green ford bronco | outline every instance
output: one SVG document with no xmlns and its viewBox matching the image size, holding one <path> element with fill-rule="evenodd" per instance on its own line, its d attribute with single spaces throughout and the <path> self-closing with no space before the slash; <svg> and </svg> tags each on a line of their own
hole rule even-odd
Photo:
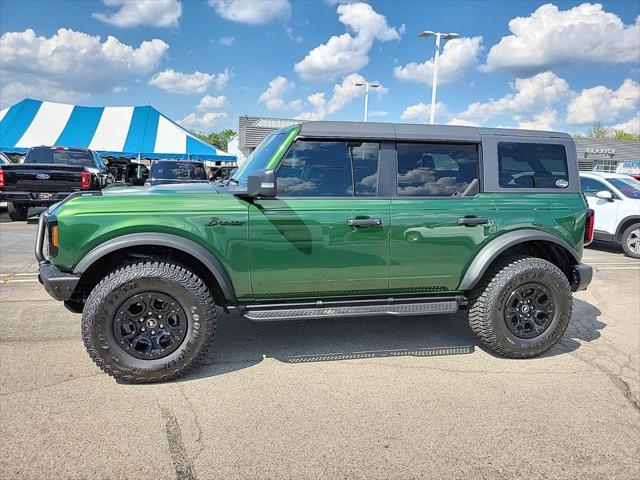
<svg viewBox="0 0 640 480">
<path fill-rule="evenodd" d="M 544 353 L 560 339 L 572 316 L 572 291 L 584 290 L 591 281 L 592 268 L 581 263 L 583 246 L 592 239 L 593 217 L 580 191 L 575 145 L 569 134 L 469 127 L 346 122 L 307 122 L 271 133 L 226 183 L 165 185 L 148 188 L 118 188 L 74 194 L 41 214 L 36 245 L 40 279 L 47 291 L 73 312 L 82 313 L 82 335 L 90 357 L 109 375 L 136 383 L 171 379 L 198 365 L 215 337 L 217 307 L 255 321 L 378 315 L 429 315 L 468 310 L 470 327 L 487 348 L 505 357 L 526 358 Z"/>
</svg>

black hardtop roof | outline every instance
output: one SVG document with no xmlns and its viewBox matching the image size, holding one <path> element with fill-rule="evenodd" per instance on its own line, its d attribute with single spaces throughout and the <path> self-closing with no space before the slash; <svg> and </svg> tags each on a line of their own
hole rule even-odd
<svg viewBox="0 0 640 480">
<path fill-rule="evenodd" d="M 332 121 L 309 121 L 301 123 L 300 135 L 309 137 L 374 139 L 393 140 L 429 140 L 480 141 L 483 136 L 504 136 L 537 137 L 572 139 L 569 134 L 561 132 L 499 128 L 490 128 L 467 126 L 415 124 L 364 122 Z"/>
</svg>

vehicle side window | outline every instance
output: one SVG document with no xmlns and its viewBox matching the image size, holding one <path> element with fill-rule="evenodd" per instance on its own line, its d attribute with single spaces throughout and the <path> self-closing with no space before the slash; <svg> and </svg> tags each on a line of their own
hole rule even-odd
<svg viewBox="0 0 640 480">
<path fill-rule="evenodd" d="M 557 144 L 548 144 L 501 142 L 498 146 L 499 178 L 499 185 L 503 188 L 566 188 L 568 184 L 568 171 L 566 153 L 564 146 Z"/>
<path fill-rule="evenodd" d="M 478 175 L 478 147 L 474 144 L 409 143 L 397 143 L 398 171 L 398 196 L 453 196 L 461 194 Z"/>
<path fill-rule="evenodd" d="M 585 195 L 595 197 L 598 191 L 612 191 L 605 184 L 597 180 L 584 177 L 580 177 L 581 190 Z"/>
<path fill-rule="evenodd" d="M 277 170 L 278 196 L 376 196 L 377 186 L 379 142 L 297 140 L 291 147 Z"/>
</svg>

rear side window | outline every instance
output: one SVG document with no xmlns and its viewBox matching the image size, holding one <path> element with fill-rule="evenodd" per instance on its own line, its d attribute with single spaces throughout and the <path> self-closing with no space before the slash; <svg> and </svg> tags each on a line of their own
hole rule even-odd
<svg viewBox="0 0 640 480">
<path fill-rule="evenodd" d="M 163 179 L 187 181 L 194 180 L 207 180 L 207 176 L 203 164 L 198 163 L 184 162 L 160 161 L 153 164 L 150 176 L 154 179 Z"/>
<path fill-rule="evenodd" d="M 320 141 L 297 140 L 290 148 L 277 171 L 278 194 L 284 196 L 375 196 L 377 192 L 377 185 L 379 146 L 378 142 Z"/>
<path fill-rule="evenodd" d="M 478 177 L 478 147 L 474 144 L 411 143 L 397 143 L 398 171 L 398 196 L 454 196 L 462 194 L 472 181 Z"/>
<path fill-rule="evenodd" d="M 89 167 L 95 167 L 95 163 L 91 155 L 90 151 L 80 151 L 59 149 L 41 148 L 32 148 L 27 154 L 24 163 L 37 164 L 58 164 L 78 166 Z"/>
<path fill-rule="evenodd" d="M 499 185 L 503 188 L 555 188 L 562 189 L 568 187 L 568 172 L 566 152 L 563 145 L 554 144 L 500 142 L 498 146 L 499 176 Z"/>
</svg>

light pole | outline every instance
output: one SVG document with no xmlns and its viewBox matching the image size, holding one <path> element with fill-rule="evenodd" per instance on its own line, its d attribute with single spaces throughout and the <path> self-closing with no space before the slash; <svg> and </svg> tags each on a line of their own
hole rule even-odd
<svg viewBox="0 0 640 480">
<path fill-rule="evenodd" d="M 428 31 L 424 31 L 418 36 L 425 38 L 435 35 L 436 37 L 436 49 L 434 61 L 432 81 L 432 92 L 430 114 L 430 124 L 434 124 L 435 118 L 435 113 L 438 67 L 438 63 L 440 52 L 441 39 L 448 40 L 456 38 L 460 35 L 456 33 L 447 33 Z"/>
<path fill-rule="evenodd" d="M 381 85 L 377 83 L 373 83 L 365 82 L 363 83 L 357 83 L 354 85 L 359 87 L 364 85 L 365 89 L 365 94 L 364 115 L 364 122 L 368 122 L 368 102 L 369 88 L 377 88 Z"/>
</svg>

